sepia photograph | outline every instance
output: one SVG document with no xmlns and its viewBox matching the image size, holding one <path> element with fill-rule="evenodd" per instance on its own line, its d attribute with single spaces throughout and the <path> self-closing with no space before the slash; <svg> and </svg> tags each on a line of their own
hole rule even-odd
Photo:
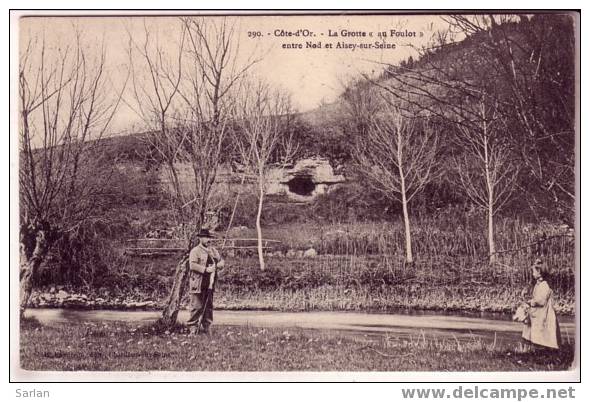
<svg viewBox="0 0 590 402">
<path fill-rule="evenodd" d="M 19 232 L 10 234 L 19 250 L 11 267 L 11 378 L 20 381 L 116 380 L 173 381 L 325 380 L 334 381 L 446 381 L 433 375 L 441 372 L 474 380 L 494 380 L 578 381 L 580 375 L 579 314 L 579 214 L 580 12 L 570 11 L 251 11 L 103 11 L 11 11 L 11 134 L 14 205 L 11 217 Z"/>
</svg>

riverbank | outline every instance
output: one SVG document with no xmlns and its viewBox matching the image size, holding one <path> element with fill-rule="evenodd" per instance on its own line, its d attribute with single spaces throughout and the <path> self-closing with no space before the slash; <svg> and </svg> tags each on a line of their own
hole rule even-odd
<svg viewBox="0 0 590 402">
<path fill-rule="evenodd" d="M 242 290 L 232 286 L 222 286 L 215 292 L 215 307 L 219 309 L 232 310 L 316 311 L 363 311 L 386 312 L 405 310 L 416 310 L 479 313 L 494 313 L 511 314 L 521 297 L 518 290 L 485 286 L 448 286 L 443 288 L 435 286 L 399 286 L 384 287 L 372 290 L 362 288 L 358 289 L 325 285 L 308 289 L 274 289 Z M 110 309 L 119 310 L 159 310 L 163 308 L 168 296 L 163 290 L 119 289 L 83 289 L 71 287 L 56 287 L 52 286 L 34 290 L 30 300 L 30 306 L 36 308 Z M 556 295 L 555 309 L 559 315 L 574 316 L 575 299 L 572 294 Z"/>
<path fill-rule="evenodd" d="M 545 352 L 527 353 L 518 346 L 505 346 L 475 338 L 463 339 L 443 339 L 428 335 L 417 337 L 397 336 L 389 334 L 366 337 L 339 332 L 295 329 L 222 326 L 213 327 L 211 336 L 189 337 L 181 327 L 176 331 L 159 332 L 153 326 L 122 322 L 98 323 L 70 323 L 46 327 L 34 320 L 26 320 L 21 327 L 20 365 L 24 370 L 89 371 L 358 371 L 530 371 L 569 370 L 573 361 L 574 345 L 567 345 L 558 353 Z"/>
</svg>

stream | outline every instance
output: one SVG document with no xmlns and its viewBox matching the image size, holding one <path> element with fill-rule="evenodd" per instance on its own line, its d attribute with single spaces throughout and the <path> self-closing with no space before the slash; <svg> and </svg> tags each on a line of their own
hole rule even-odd
<svg viewBox="0 0 590 402">
<path fill-rule="evenodd" d="M 519 342 L 522 324 L 510 321 L 510 315 L 496 315 L 492 318 L 469 315 L 451 315 L 447 313 L 421 312 L 414 314 L 410 312 L 386 314 L 378 313 L 346 312 L 289 312 L 248 310 L 244 311 L 214 310 L 214 325 L 246 326 L 280 328 L 297 328 L 327 331 L 342 331 L 363 336 L 419 336 L 428 339 L 443 338 L 467 339 L 477 337 L 487 342 L 508 343 Z M 86 322 L 96 322 L 119 321 L 146 324 L 156 320 L 162 315 L 160 311 L 83 310 L 52 308 L 35 308 L 26 310 L 25 316 L 34 318 L 46 325 Z M 575 339 L 575 318 L 562 316 L 559 319 L 563 342 L 573 343 Z M 179 312 L 178 318 L 179 322 L 186 322 L 189 313 L 184 310 Z"/>
</svg>

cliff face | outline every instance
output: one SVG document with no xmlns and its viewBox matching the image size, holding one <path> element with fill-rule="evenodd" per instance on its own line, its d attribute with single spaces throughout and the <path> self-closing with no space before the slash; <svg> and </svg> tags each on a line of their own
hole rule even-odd
<svg viewBox="0 0 590 402">
<path fill-rule="evenodd" d="M 319 156 L 314 156 L 298 160 L 295 164 L 283 167 L 271 167 L 268 171 L 266 179 L 267 194 L 271 199 L 282 202 L 292 202 L 299 203 L 312 201 L 318 196 L 346 184 L 347 178 L 338 171 L 338 167 L 332 166 L 329 159 Z M 159 189 L 167 191 L 171 189 L 171 179 L 167 171 L 162 165 L 155 163 L 143 134 L 134 134 L 103 139 L 105 146 L 120 172 L 125 174 L 133 185 L 138 195 L 156 197 Z M 239 165 L 222 164 L 219 168 L 213 192 L 220 195 L 253 192 L 253 188 L 256 178 L 252 176 L 243 177 L 243 171 Z M 194 173 L 190 164 L 177 164 L 180 180 L 187 190 L 191 188 L 194 177 Z"/>
<path fill-rule="evenodd" d="M 270 168 L 267 174 L 266 181 L 267 195 L 277 197 L 285 201 L 298 202 L 308 202 L 313 200 L 318 196 L 327 192 L 346 181 L 343 175 L 335 173 L 333 168 L 327 159 L 315 157 L 300 160 L 292 166 L 283 168 L 279 167 Z M 219 168 L 214 193 L 225 192 L 231 193 L 248 191 L 255 182 L 256 178 L 247 176 L 242 185 L 242 173 L 235 171 L 230 165 L 223 165 Z M 181 183 L 188 188 L 193 180 L 194 174 L 189 164 L 179 164 L 178 168 Z M 161 168 L 158 175 L 160 184 L 165 189 L 170 189 L 170 180 L 165 170 Z"/>
</svg>

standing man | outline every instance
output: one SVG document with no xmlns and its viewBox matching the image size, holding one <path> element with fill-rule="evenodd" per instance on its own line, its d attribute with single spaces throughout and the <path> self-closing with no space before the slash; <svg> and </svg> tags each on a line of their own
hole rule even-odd
<svg viewBox="0 0 590 402">
<path fill-rule="evenodd" d="M 188 323 L 190 334 L 207 333 L 213 320 L 213 296 L 215 283 L 216 270 L 223 268 L 224 262 L 219 253 L 215 248 L 209 245 L 210 239 L 215 237 L 206 229 L 202 229 L 197 235 L 198 243 L 190 252 L 189 257 L 189 290 L 190 302 L 189 312 L 190 314 Z"/>
</svg>

